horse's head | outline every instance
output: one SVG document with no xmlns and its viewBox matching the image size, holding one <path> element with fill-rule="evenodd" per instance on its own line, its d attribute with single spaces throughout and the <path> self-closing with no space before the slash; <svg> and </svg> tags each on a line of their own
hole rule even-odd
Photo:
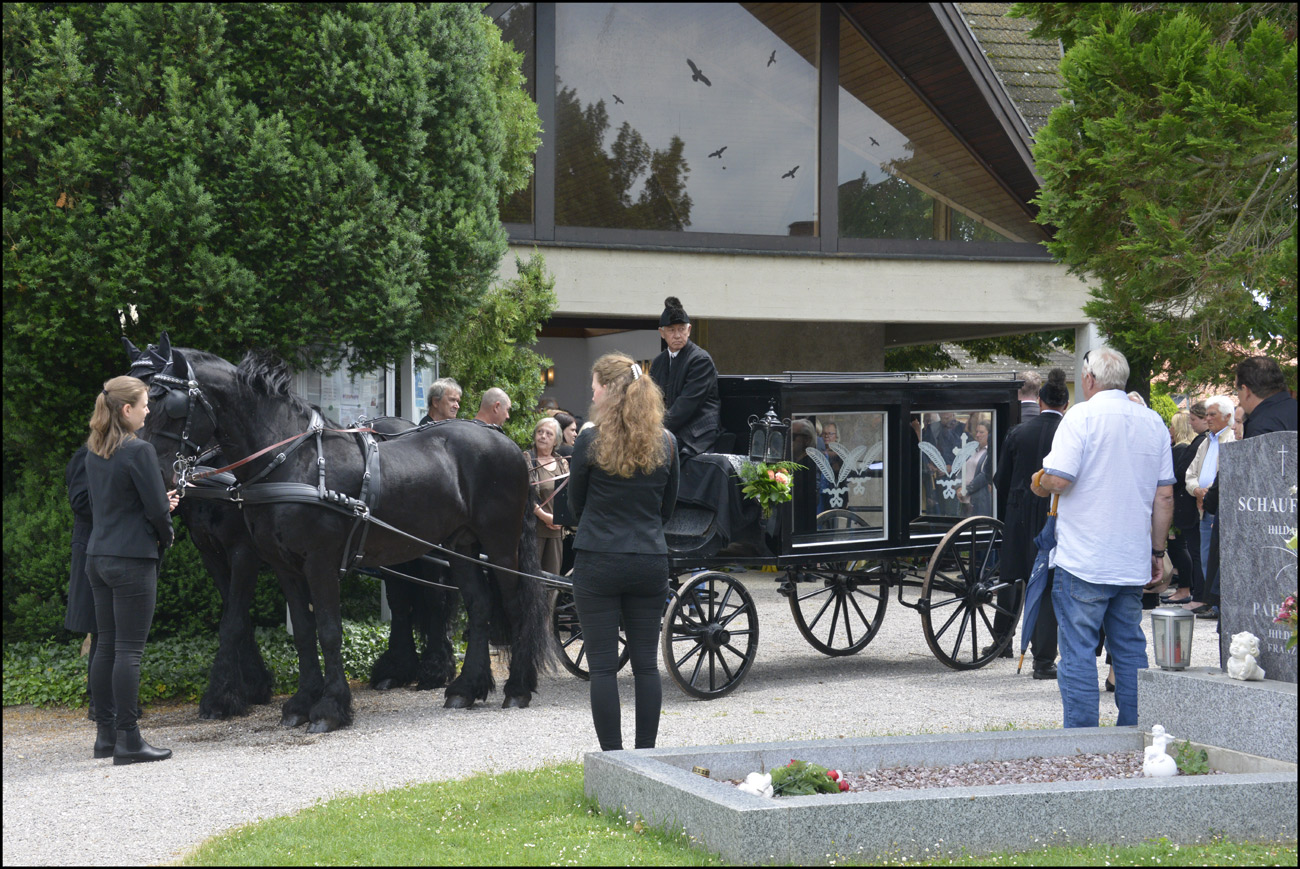
<svg viewBox="0 0 1300 869">
<path fill-rule="evenodd" d="M 126 338 L 122 338 L 131 366 L 130 374 L 144 381 L 149 387 L 150 412 L 140 436 L 153 444 L 164 472 L 170 483 L 174 482 L 177 465 L 183 461 L 193 462 L 216 437 L 216 423 L 211 407 L 184 352 L 171 346 L 168 334 L 163 331 L 158 344 L 151 344 L 142 352 Z"/>
</svg>

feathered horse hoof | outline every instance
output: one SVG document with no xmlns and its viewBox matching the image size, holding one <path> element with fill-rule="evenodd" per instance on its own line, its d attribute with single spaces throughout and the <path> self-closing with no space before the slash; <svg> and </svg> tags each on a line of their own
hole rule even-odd
<svg viewBox="0 0 1300 869">
<path fill-rule="evenodd" d="M 444 708 L 466 709 L 471 708 L 474 703 L 473 699 L 457 694 L 448 694 L 445 699 L 444 704 Z"/>
<path fill-rule="evenodd" d="M 502 708 L 527 708 L 530 704 L 531 699 L 529 695 L 517 696 L 512 696 L 508 695 L 503 699 Z"/>
</svg>

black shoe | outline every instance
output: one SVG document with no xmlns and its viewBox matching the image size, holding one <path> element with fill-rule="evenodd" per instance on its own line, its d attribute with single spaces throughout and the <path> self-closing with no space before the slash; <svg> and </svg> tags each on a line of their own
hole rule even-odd
<svg viewBox="0 0 1300 869">
<path fill-rule="evenodd" d="M 1208 604 L 1203 604 L 1190 611 L 1195 615 L 1199 616 L 1210 612 L 1214 608 Z"/>
<path fill-rule="evenodd" d="M 97 728 L 97 736 L 93 750 L 93 758 L 101 759 L 113 756 L 117 732 L 113 723 L 98 723 Z"/>
<path fill-rule="evenodd" d="M 1216 606 L 1209 606 L 1204 613 L 1199 609 L 1195 612 L 1197 619 L 1208 619 L 1217 620 L 1220 615 L 1219 608 Z"/>
<path fill-rule="evenodd" d="M 1115 683 L 1107 679 L 1105 682 L 1105 690 L 1109 693 L 1114 693 L 1116 689 Z"/>
<path fill-rule="evenodd" d="M 1055 680 L 1059 677 L 1055 663 L 1049 663 L 1041 666 L 1035 663 L 1033 670 L 1033 679 L 1038 680 Z"/>
<path fill-rule="evenodd" d="M 114 765 L 123 765 L 142 762 L 148 762 L 164 760 L 172 757 L 172 751 L 168 749 L 159 749 L 148 744 L 141 735 L 138 727 L 127 730 L 116 730 L 116 744 L 113 751 Z"/>
<path fill-rule="evenodd" d="M 981 658 L 985 658 L 993 655 L 999 643 L 995 642 L 983 648 L 981 652 Z M 1009 659 L 1014 657 L 1012 649 L 1012 642 L 1008 641 L 1007 645 L 997 657 Z"/>
</svg>

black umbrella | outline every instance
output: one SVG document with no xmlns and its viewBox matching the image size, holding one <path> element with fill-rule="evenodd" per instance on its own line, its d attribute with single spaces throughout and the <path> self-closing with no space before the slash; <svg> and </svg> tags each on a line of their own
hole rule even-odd
<svg viewBox="0 0 1300 869">
<path fill-rule="evenodd" d="M 1046 584 L 1051 552 L 1056 546 L 1055 528 L 1059 495 L 1054 493 L 1045 524 L 1035 539 L 1037 553 L 1026 588 L 1022 622 L 1020 656 L 1017 667 L 1017 674 L 1021 670 L 1032 632 L 1038 616 L 1043 590 Z"/>
</svg>

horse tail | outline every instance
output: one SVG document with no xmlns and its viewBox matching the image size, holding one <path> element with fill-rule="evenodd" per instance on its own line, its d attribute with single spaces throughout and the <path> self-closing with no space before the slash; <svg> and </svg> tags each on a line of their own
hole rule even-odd
<svg viewBox="0 0 1300 869">
<path fill-rule="evenodd" d="M 556 658 L 551 629 L 551 597 L 548 586 L 535 579 L 521 578 L 517 585 L 519 603 L 522 617 L 511 643 L 511 657 L 526 662 L 533 662 L 539 674 L 553 670 Z M 527 485 L 527 506 L 524 514 L 518 550 L 518 571 L 533 577 L 540 577 L 542 573 L 538 545 L 537 525 L 533 512 L 538 503 L 535 486 Z"/>
</svg>

